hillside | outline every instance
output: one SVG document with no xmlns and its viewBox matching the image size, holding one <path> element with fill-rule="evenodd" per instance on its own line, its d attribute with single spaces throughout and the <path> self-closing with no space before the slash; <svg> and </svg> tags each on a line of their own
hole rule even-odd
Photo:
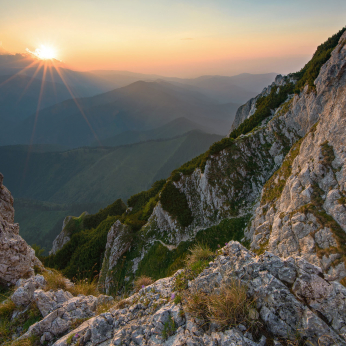
<svg viewBox="0 0 346 346">
<path fill-rule="evenodd" d="M 130 198 L 127 203 L 133 210 L 117 218 L 123 225 L 119 230 L 119 235 L 107 245 L 112 251 L 104 257 L 100 279 L 107 292 L 114 292 L 115 288 L 110 282 L 117 282 L 117 287 L 130 285 L 132 279 L 144 274 L 157 279 L 171 274 L 182 265 L 188 248 L 192 245 L 202 241 L 215 250 L 220 243 L 231 239 L 244 241 L 260 254 L 267 248 L 281 256 L 299 255 L 325 270 L 326 274 L 342 279 L 346 274 L 343 259 L 343 216 L 345 212 L 342 186 L 344 177 L 341 173 L 345 160 L 340 149 L 345 145 L 342 133 L 344 101 L 342 96 L 345 88 L 344 57 L 346 53 L 344 29 L 318 48 L 312 59 L 301 72 L 280 78 L 257 100 L 254 113 L 247 118 L 225 138 L 211 146 L 208 151 L 173 171 L 163 187 L 158 186 Z M 88 269 L 87 256 L 81 264 L 80 256 L 82 249 L 76 244 L 86 237 L 89 231 L 77 232 L 62 249 L 47 259 L 47 264 L 57 267 L 72 278 L 80 264 Z M 289 232 L 296 232 L 303 242 L 291 242 Z M 311 162 L 315 162 L 321 173 L 309 174 Z M 315 137 L 316 144 L 305 146 L 303 140 L 308 144 Z M 309 80 L 317 77 L 314 86 L 310 87 Z M 99 227 L 104 230 L 105 224 L 100 223 Z M 261 197 L 260 208 L 256 210 Z M 304 227 L 304 219 L 309 225 Z"/>
<path fill-rule="evenodd" d="M 22 235 L 29 244 L 37 243 L 49 249 L 52 241 L 61 229 L 62 221 L 66 215 L 78 215 L 84 211 L 95 212 L 118 198 L 126 199 L 137 192 L 147 189 L 158 179 L 167 178 L 172 170 L 204 151 L 214 142 L 222 137 L 193 131 L 172 139 L 143 142 L 137 144 L 111 148 L 83 148 L 60 152 L 31 152 L 28 160 L 28 146 L 16 146 L 0 147 L 0 155 L 1 169 L 15 198 L 24 198 L 38 201 L 33 203 L 16 202 L 16 221 L 20 221 Z M 51 202 L 47 204 L 42 202 Z"/>
<path fill-rule="evenodd" d="M 144 131 L 127 131 L 115 136 L 102 140 L 101 142 L 103 146 L 115 146 L 131 144 L 150 140 L 165 139 L 171 138 L 182 135 L 187 132 L 195 130 L 199 130 L 203 132 L 208 133 L 209 130 L 200 124 L 191 121 L 185 118 L 178 118 L 168 123 L 152 130 Z M 93 144 L 93 146 L 98 146 L 99 144 L 96 140 Z"/>
<path fill-rule="evenodd" d="M 198 124 L 204 128 L 208 128 L 210 133 L 224 134 L 232 121 L 237 108 L 236 104 L 229 104 L 219 105 L 208 99 L 202 94 L 192 91 L 188 92 L 184 89 L 165 82 L 144 82 L 140 81 L 123 88 L 117 89 L 107 93 L 88 98 L 77 99 L 78 107 L 75 101 L 69 100 L 43 110 L 39 114 L 38 119 L 34 114 L 8 133 L 4 141 L 11 143 L 26 144 L 30 143 L 34 126 L 35 130 L 32 143 L 68 145 L 70 148 L 89 145 L 96 141 L 102 144 L 102 140 L 129 131 L 147 131 L 164 125 L 178 118 L 183 117 Z"/>
</svg>

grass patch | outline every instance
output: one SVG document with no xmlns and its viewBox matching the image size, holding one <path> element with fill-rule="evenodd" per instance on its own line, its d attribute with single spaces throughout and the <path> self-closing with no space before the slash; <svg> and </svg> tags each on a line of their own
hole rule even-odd
<svg viewBox="0 0 346 346">
<path fill-rule="evenodd" d="M 22 327 L 22 335 L 28 330 L 30 326 L 42 319 L 41 313 L 34 302 L 29 307 L 24 313 L 24 311 L 11 321 L 11 318 L 13 313 L 16 308 L 15 304 L 10 300 L 4 304 L 0 305 L 0 341 L 1 345 L 12 345 L 12 335 L 18 332 L 17 331 L 18 327 Z M 33 341 L 37 342 L 35 338 L 33 339 L 29 338 L 28 341 L 24 341 L 24 343 Z"/>
</svg>

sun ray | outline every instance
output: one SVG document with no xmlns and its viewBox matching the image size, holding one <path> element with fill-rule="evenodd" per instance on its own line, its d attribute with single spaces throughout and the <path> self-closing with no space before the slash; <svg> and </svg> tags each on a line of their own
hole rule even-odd
<svg viewBox="0 0 346 346">
<path fill-rule="evenodd" d="M 18 100 L 18 102 L 21 100 L 27 90 L 30 86 L 34 80 L 36 76 L 40 70 L 42 66 L 43 63 L 41 61 L 37 68 L 27 85 L 21 94 Z"/>
<path fill-rule="evenodd" d="M 54 77 L 54 73 L 52 71 L 52 67 L 53 66 L 49 65 L 49 71 L 52 79 L 54 94 L 57 101 L 57 93 Z"/>
<path fill-rule="evenodd" d="M 23 182 L 25 179 L 26 173 L 28 166 L 30 158 L 32 146 L 36 128 L 37 122 L 41 104 L 43 93 L 44 86 L 47 68 L 47 66 L 45 63 L 44 68 L 43 75 L 41 83 L 40 93 L 39 95 L 37 108 L 35 116 L 34 123 L 31 136 L 30 142 L 27 155 L 26 161 L 23 173 Z"/>
<path fill-rule="evenodd" d="M 72 97 L 72 98 L 76 105 L 90 129 L 94 136 L 97 142 L 102 146 L 102 145 L 96 133 L 92 127 L 84 112 L 82 108 L 79 104 L 76 98 L 68 85 L 65 80 L 60 70 L 59 71 L 59 67 L 55 66 L 55 64 L 53 60 L 53 64 L 56 70 L 67 89 Z"/>
<path fill-rule="evenodd" d="M 33 62 L 24 68 L 13 75 L 8 79 L 1 83 L 0 86 L 1 87 L 6 84 L 20 74 L 26 70 L 30 68 L 39 63 L 41 62 L 39 61 L 33 61 Z"/>
</svg>

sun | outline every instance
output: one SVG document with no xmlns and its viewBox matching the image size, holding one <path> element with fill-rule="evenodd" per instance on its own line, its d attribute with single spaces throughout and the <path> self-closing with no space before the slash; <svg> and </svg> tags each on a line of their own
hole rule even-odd
<svg viewBox="0 0 346 346">
<path fill-rule="evenodd" d="M 54 47 L 46 45 L 41 45 L 40 48 L 38 48 L 33 52 L 28 49 L 26 50 L 29 52 L 33 55 L 39 59 L 44 60 L 48 60 L 57 59 L 56 55 L 56 50 Z"/>
</svg>

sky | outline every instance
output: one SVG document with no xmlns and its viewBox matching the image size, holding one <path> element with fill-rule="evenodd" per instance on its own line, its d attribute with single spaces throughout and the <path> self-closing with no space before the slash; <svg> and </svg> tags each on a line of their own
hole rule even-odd
<svg viewBox="0 0 346 346">
<path fill-rule="evenodd" d="M 208 74 L 233 75 L 244 72 L 253 73 L 273 72 L 286 74 L 300 69 L 311 57 L 318 45 L 345 26 L 346 0 L 338 0 L 169 0 L 61 0 L 57 1 L 37 0 L 0 0 L 0 50 L 12 53 L 24 53 L 27 49 L 34 51 L 42 45 L 51 46 L 56 50 L 57 57 L 67 66 L 76 70 L 120 70 L 180 77 L 194 77 Z"/>
</svg>

